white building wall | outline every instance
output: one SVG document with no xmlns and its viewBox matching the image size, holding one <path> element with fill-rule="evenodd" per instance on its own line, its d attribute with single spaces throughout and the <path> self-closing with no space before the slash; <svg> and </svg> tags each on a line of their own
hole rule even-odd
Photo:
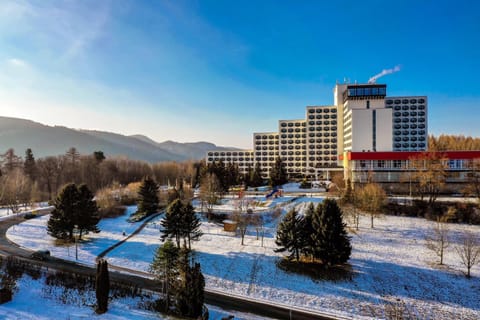
<svg viewBox="0 0 480 320">
<path fill-rule="evenodd" d="M 376 117 L 376 138 L 375 151 L 393 151 L 392 144 L 392 109 L 381 108 L 383 109 L 375 109 Z"/>
<path fill-rule="evenodd" d="M 355 152 L 368 151 L 373 151 L 372 138 L 373 138 L 372 125 L 372 110 L 366 109 L 352 109 L 352 123 L 351 127 L 352 131 L 352 140 L 351 151 Z"/>
</svg>

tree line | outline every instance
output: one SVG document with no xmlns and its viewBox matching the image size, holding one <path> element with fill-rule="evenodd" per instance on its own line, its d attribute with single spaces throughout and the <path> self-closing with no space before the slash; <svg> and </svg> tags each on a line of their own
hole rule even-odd
<svg viewBox="0 0 480 320">
<path fill-rule="evenodd" d="M 36 159 L 31 148 L 27 149 L 23 158 L 15 153 L 14 149 L 7 150 L 4 154 L 0 154 L 0 205 L 7 206 L 14 212 L 18 211 L 20 206 L 39 201 L 53 200 L 65 184 L 72 183 L 77 185 L 86 184 L 90 190 L 94 193 L 101 189 L 114 185 L 125 186 L 131 183 L 140 181 L 145 176 L 153 177 L 156 181 L 166 184 L 174 185 L 180 181 L 184 181 L 191 185 L 198 185 L 200 178 L 200 169 L 205 166 L 202 162 L 187 161 L 182 163 L 170 162 L 151 164 L 141 161 L 130 160 L 122 157 L 106 157 L 102 151 L 96 151 L 89 155 L 81 155 L 76 148 L 71 147 L 64 155 L 47 157 Z"/>
<path fill-rule="evenodd" d="M 445 135 L 443 134 L 436 137 L 432 135 L 429 136 L 428 143 L 429 151 L 463 151 L 480 150 L 480 138 L 468 136 L 460 135 Z"/>
</svg>

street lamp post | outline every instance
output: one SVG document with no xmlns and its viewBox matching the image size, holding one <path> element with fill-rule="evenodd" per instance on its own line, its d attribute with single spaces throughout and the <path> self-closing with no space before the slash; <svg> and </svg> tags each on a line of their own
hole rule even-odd
<svg viewBox="0 0 480 320">
<path fill-rule="evenodd" d="M 74 235 L 75 249 L 75 259 L 78 260 L 78 243 L 76 235 L 77 235 L 78 231 L 78 225 L 75 225 L 73 231 Z"/>
</svg>

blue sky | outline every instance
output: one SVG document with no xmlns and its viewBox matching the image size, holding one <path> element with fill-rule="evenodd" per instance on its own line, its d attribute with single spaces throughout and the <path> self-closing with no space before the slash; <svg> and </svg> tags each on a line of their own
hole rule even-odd
<svg viewBox="0 0 480 320">
<path fill-rule="evenodd" d="M 401 71 L 380 78 L 377 82 L 388 84 L 388 95 L 427 95 L 429 99 L 429 131 L 434 134 L 447 133 L 480 136 L 480 40 L 480 4 L 476 1 L 281 1 L 275 0 L 249 1 L 143 1 L 123 0 L 45 1 L 0 0 L 0 115 L 25 118 L 47 124 L 131 134 L 142 133 L 158 141 L 209 141 L 217 144 L 250 148 L 253 132 L 277 131 L 277 120 L 304 118 L 306 105 L 328 105 L 333 103 L 332 90 L 336 82 L 346 78 L 363 83 L 382 70 L 399 66 Z"/>
</svg>

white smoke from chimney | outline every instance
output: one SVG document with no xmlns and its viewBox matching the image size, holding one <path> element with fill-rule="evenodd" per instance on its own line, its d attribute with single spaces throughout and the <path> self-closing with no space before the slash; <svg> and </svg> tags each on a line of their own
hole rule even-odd
<svg viewBox="0 0 480 320">
<path fill-rule="evenodd" d="M 376 75 L 375 75 L 368 80 L 368 83 L 371 84 L 375 83 L 377 79 L 385 75 L 391 74 L 396 72 L 400 71 L 400 65 L 399 67 L 398 65 L 391 69 L 387 69 L 381 70 L 383 71 Z"/>
</svg>

